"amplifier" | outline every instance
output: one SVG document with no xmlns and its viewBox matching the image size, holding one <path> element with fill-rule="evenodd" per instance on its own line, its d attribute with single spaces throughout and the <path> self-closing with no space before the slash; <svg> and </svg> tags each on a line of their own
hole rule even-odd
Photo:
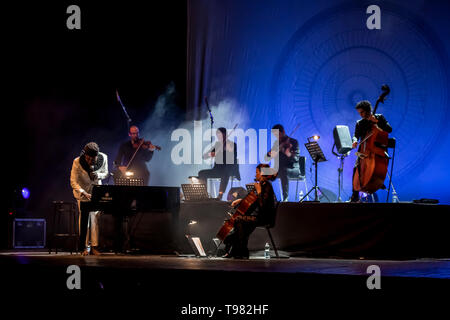
<svg viewBox="0 0 450 320">
<path fill-rule="evenodd" d="M 13 248 L 44 248 L 46 241 L 46 223 L 45 219 L 16 218 L 13 222 Z"/>
</svg>

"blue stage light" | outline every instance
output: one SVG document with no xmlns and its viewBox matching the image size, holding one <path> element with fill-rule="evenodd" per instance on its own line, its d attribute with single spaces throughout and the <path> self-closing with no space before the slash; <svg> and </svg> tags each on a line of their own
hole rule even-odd
<svg viewBox="0 0 450 320">
<path fill-rule="evenodd" d="M 24 188 L 21 190 L 22 196 L 24 199 L 28 199 L 30 195 L 30 191 L 26 188 Z"/>
</svg>

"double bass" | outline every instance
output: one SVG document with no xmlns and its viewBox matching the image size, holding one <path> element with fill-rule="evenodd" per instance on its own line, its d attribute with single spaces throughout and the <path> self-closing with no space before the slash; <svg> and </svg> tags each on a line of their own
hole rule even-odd
<svg viewBox="0 0 450 320">
<path fill-rule="evenodd" d="M 388 168 L 389 157 L 386 151 L 388 144 L 388 133 L 382 130 L 374 123 L 373 123 L 371 128 L 359 144 L 357 155 L 359 159 L 359 165 L 353 177 L 353 189 L 371 194 L 383 187 Z M 375 115 L 377 109 L 380 102 L 384 103 L 386 97 L 389 93 L 390 89 L 387 85 L 383 85 L 381 89 L 383 91 L 377 100 L 372 114 Z"/>
</svg>

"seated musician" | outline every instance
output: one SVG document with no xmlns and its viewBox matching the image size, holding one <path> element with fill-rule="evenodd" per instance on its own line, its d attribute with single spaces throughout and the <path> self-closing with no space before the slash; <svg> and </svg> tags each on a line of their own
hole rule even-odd
<svg viewBox="0 0 450 320">
<path fill-rule="evenodd" d="M 287 135 L 284 128 L 281 124 L 277 124 L 272 127 L 272 130 L 277 130 L 279 131 L 274 133 L 277 139 L 272 147 L 271 151 L 269 151 L 265 157 L 265 161 L 269 161 L 278 155 L 279 157 L 279 166 L 277 178 L 279 177 L 282 188 L 282 201 L 288 201 L 289 191 L 289 178 L 298 178 L 300 170 L 299 165 L 299 146 L 297 140 Z"/>
<path fill-rule="evenodd" d="M 98 243 L 98 237 L 99 233 L 98 224 L 99 211 L 89 212 L 84 212 L 83 203 L 90 201 L 92 189 L 95 184 L 101 184 L 101 180 L 108 176 L 108 162 L 107 155 L 99 151 L 98 145 L 94 142 L 90 142 L 82 149 L 80 156 L 74 159 L 71 171 L 70 179 L 70 183 L 73 190 L 73 194 L 78 203 L 79 215 L 80 250 L 83 250 L 83 255 L 90 254 L 87 248 L 90 244 L 91 248 L 90 253 L 96 255 L 100 255 L 97 249 Z"/>
<path fill-rule="evenodd" d="M 357 103 L 356 108 L 358 112 L 362 119 L 361 119 L 356 122 L 354 134 L 352 147 L 355 148 L 358 146 L 358 141 L 364 139 L 371 129 L 374 122 L 378 129 L 385 131 L 389 133 L 392 132 L 392 128 L 388 122 L 382 114 L 372 114 L 372 107 L 370 101 L 364 100 Z M 359 191 L 353 190 L 350 202 L 359 202 Z M 359 158 L 357 158 L 353 171 L 353 177 L 355 173 L 359 168 Z"/>
<path fill-rule="evenodd" d="M 215 163 L 213 168 L 199 171 L 198 175 L 200 183 L 207 185 L 207 178 L 220 178 L 220 183 L 218 199 L 222 199 L 223 195 L 227 187 L 230 176 L 239 175 L 239 172 L 237 160 L 237 148 L 236 143 L 227 139 L 227 132 L 225 128 L 222 127 L 217 129 L 216 135 L 217 137 L 217 141 L 212 149 L 207 153 L 203 155 L 204 159 L 211 157 L 215 158 Z"/>
<path fill-rule="evenodd" d="M 276 199 L 271 182 L 276 178 L 276 173 L 271 175 L 263 175 L 263 168 L 267 168 L 267 170 L 272 170 L 268 164 L 259 164 L 256 169 L 256 181 L 254 185 L 257 193 L 257 199 L 254 205 L 247 211 L 247 215 L 235 221 L 233 230 L 224 240 L 226 254 L 222 257 L 249 258 L 248 241 L 250 234 L 254 231 L 257 226 L 263 226 L 274 223 L 276 207 Z M 239 199 L 233 202 L 231 206 L 236 207 L 243 199 Z"/>
</svg>

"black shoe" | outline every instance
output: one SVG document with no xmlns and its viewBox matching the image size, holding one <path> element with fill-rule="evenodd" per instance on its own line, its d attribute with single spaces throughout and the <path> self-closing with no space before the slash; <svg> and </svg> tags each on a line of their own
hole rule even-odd
<svg viewBox="0 0 450 320">
<path fill-rule="evenodd" d="M 232 257 L 235 259 L 249 259 L 249 256 L 247 255 L 237 255 Z"/>
<path fill-rule="evenodd" d="M 233 258 L 233 256 L 229 253 L 228 252 L 226 253 L 225 254 L 220 257 L 222 258 Z"/>
<path fill-rule="evenodd" d="M 350 202 L 356 203 L 360 202 L 359 193 L 358 191 L 353 191 L 352 195 L 349 201 Z"/>
</svg>

